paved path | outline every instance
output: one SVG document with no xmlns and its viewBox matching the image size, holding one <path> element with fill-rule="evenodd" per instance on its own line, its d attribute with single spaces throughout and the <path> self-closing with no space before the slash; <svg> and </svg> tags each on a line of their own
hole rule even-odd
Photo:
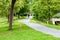
<svg viewBox="0 0 60 40">
<path fill-rule="evenodd" d="M 60 38 L 60 30 L 52 29 L 54 28 L 49 28 L 45 26 L 35 23 L 30 22 L 30 20 L 32 17 L 31 17 L 28 19 L 27 19 L 22 20 L 18 21 L 23 23 L 36 30 L 44 33 L 47 34 L 51 35 L 55 37 Z"/>
</svg>

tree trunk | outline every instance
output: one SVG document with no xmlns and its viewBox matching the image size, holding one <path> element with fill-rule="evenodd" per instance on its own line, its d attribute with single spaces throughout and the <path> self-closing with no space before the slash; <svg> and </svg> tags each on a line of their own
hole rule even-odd
<svg viewBox="0 0 60 40">
<path fill-rule="evenodd" d="M 18 13 L 18 19 L 20 19 L 20 15 Z"/>
<path fill-rule="evenodd" d="M 48 19 L 48 23 L 50 23 L 51 16 L 50 13 L 50 5 L 51 1 L 49 0 L 47 1 L 48 5 L 48 17 L 49 15 Z"/>
<path fill-rule="evenodd" d="M 7 17 L 8 19 L 8 23 L 9 21 L 9 15 Z"/>
<path fill-rule="evenodd" d="M 12 30 L 12 27 L 13 15 L 14 3 L 15 5 L 16 0 L 12 0 L 11 5 L 9 17 L 9 30 Z"/>
</svg>

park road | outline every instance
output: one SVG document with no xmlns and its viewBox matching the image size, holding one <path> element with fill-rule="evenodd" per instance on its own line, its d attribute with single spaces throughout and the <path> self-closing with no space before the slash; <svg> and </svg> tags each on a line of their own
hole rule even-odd
<svg viewBox="0 0 60 40">
<path fill-rule="evenodd" d="M 21 22 L 29 26 L 29 27 L 34 29 L 35 30 L 42 32 L 42 33 L 52 35 L 54 37 L 60 38 L 60 30 L 55 29 L 46 27 L 46 26 L 41 25 L 37 23 L 34 23 L 30 22 L 30 21 L 32 17 L 31 15 L 29 19 L 18 20 L 20 21 L 18 22 Z"/>
</svg>

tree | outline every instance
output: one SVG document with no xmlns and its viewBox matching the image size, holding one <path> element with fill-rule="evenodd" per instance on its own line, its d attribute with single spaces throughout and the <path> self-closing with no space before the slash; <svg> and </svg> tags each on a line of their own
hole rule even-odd
<svg viewBox="0 0 60 40">
<path fill-rule="evenodd" d="M 13 16 L 14 7 L 16 0 L 12 0 L 11 5 L 9 17 L 9 30 L 13 29 L 12 28 Z"/>
<path fill-rule="evenodd" d="M 60 5 L 59 7 L 60 3 L 60 0 L 33 0 L 32 8 L 33 6 L 32 10 L 35 14 L 35 18 L 39 20 L 45 21 L 49 21 L 52 17 L 60 11 Z"/>
<path fill-rule="evenodd" d="M 19 12 L 16 13 L 18 17 L 19 20 L 20 16 L 28 15 L 27 14 L 27 13 L 29 10 L 29 2 L 30 1 L 26 0 L 24 2 L 24 7 L 20 8 Z"/>
<path fill-rule="evenodd" d="M 0 0 L 0 16 L 3 17 L 7 17 L 9 21 L 9 14 L 11 3 L 12 0 Z M 14 6 L 14 14 L 18 13 L 20 10 L 21 9 L 24 7 L 25 1 L 23 0 L 16 0 L 16 2 Z"/>
<path fill-rule="evenodd" d="M 9 30 L 12 29 L 12 23 L 13 15 L 12 17 L 13 13 L 15 14 L 19 12 L 23 7 L 24 9 L 25 1 L 27 0 L 0 0 L 0 16 L 3 17 L 7 17 L 9 21 Z M 15 2 L 15 3 L 14 4 L 14 2 Z"/>
</svg>

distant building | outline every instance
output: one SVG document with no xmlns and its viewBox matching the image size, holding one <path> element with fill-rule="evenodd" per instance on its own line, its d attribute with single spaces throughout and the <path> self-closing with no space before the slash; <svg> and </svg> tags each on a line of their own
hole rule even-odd
<svg viewBox="0 0 60 40">
<path fill-rule="evenodd" d="M 52 17 L 52 22 L 53 24 L 57 24 L 60 23 L 60 13 L 56 13 L 58 14 L 54 15 L 53 19 Z"/>
</svg>

